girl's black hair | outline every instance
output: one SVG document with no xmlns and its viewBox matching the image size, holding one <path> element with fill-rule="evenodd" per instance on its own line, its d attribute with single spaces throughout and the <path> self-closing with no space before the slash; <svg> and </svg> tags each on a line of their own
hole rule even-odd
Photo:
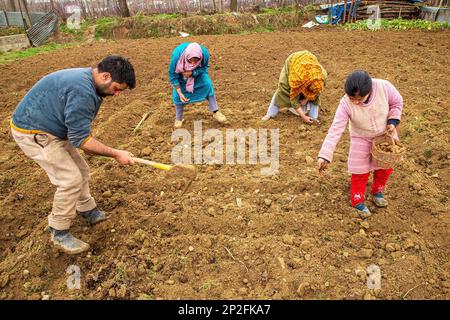
<svg viewBox="0 0 450 320">
<path fill-rule="evenodd" d="M 370 76 L 366 71 L 362 70 L 358 70 L 351 73 L 347 78 L 345 84 L 345 91 L 348 96 L 354 97 L 357 95 L 363 97 L 370 93 L 372 86 L 372 80 Z"/>
</svg>

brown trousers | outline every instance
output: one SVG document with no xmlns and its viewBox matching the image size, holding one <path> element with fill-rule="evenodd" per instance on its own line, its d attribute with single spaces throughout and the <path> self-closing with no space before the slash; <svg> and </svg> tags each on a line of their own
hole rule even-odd
<svg viewBox="0 0 450 320">
<path fill-rule="evenodd" d="M 46 172 L 51 182 L 57 188 L 54 198 L 52 210 L 48 217 L 49 226 L 58 230 L 65 230 L 70 228 L 72 220 L 76 217 L 76 211 L 82 212 L 91 210 L 96 207 L 96 203 L 90 193 L 89 186 L 89 167 L 85 161 L 74 147 L 66 140 L 62 140 L 48 133 L 30 134 L 21 132 L 12 128 L 11 131 L 14 138 L 19 146 L 27 156 L 39 164 Z"/>
</svg>

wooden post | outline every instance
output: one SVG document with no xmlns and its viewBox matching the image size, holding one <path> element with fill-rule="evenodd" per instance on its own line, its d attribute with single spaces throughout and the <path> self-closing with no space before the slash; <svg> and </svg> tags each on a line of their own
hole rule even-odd
<svg viewBox="0 0 450 320">
<path fill-rule="evenodd" d="M 7 14 L 5 10 L 2 10 L 3 13 L 5 18 L 7 27 L 11 26 L 9 24 L 9 22 Z"/>
<path fill-rule="evenodd" d="M 238 10 L 238 0 L 230 0 L 230 12 L 237 12 Z"/>
<path fill-rule="evenodd" d="M 21 10 L 23 10 L 24 17 L 27 24 L 28 24 L 28 28 L 31 28 L 32 24 L 32 22 L 29 15 L 27 3 L 25 0 L 20 0 L 21 6 Z"/>
<path fill-rule="evenodd" d="M 19 0 L 18 1 L 19 9 L 21 14 L 22 22 L 23 26 L 25 30 L 28 29 L 27 24 L 24 17 L 21 5 L 21 1 Z"/>
<path fill-rule="evenodd" d="M 439 11 L 442 5 L 443 1 L 444 0 L 440 0 L 439 7 L 438 5 L 438 10 L 436 12 L 434 18 L 434 20 L 435 22 L 439 13 Z"/>
<path fill-rule="evenodd" d="M 126 0 L 118 0 L 118 4 L 120 9 L 121 16 L 124 17 L 129 17 L 131 16 L 130 13 Z"/>
<path fill-rule="evenodd" d="M 327 24 L 332 25 L 332 10 L 331 10 L 333 6 L 333 2 L 332 2 L 330 7 L 328 8 L 328 12 L 329 20 L 328 18 L 329 23 Z"/>
<path fill-rule="evenodd" d="M 342 24 L 345 24 L 346 20 L 346 12 L 347 0 L 344 0 L 344 6 L 343 17 Z"/>
<path fill-rule="evenodd" d="M 14 12 L 18 10 L 17 7 L 15 0 L 8 0 L 6 6 L 6 10 L 8 11 L 12 11 Z"/>
<path fill-rule="evenodd" d="M 347 21 L 350 22 L 351 22 L 352 16 L 351 16 L 354 5 L 354 0 L 351 0 L 351 3 L 348 15 L 348 17 Z"/>
</svg>

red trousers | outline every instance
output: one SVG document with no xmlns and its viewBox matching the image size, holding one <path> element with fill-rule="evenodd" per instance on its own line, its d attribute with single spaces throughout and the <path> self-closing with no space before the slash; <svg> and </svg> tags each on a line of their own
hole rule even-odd
<svg viewBox="0 0 450 320">
<path fill-rule="evenodd" d="M 355 206 L 365 201 L 365 192 L 370 173 L 365 174 L 352 174 L 351 178 L 350 193 L 351 206 Z M 379 169 L 374 171 L 373 181 L 371 190 L 371 194 L 375 194 L 379 192 L 383 192 L 390 174 L 393 172 L 393 169 Z"/>
</svg>

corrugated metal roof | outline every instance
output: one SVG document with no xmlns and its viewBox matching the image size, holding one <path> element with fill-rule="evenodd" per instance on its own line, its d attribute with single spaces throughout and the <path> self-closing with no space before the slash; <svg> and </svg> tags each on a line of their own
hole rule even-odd
<svg viewBox="0 0 450 320">
<path fill-rule="evenodd" d="M 57 26 L 58 19 L 56 14 L 52 10 L 46 14 L 35 24 L 31 28 L 27 30 L 27 34 L 33 46 L 38 46 L 48 39 L 49 36 L 56 30 Z"/>
</svg>

